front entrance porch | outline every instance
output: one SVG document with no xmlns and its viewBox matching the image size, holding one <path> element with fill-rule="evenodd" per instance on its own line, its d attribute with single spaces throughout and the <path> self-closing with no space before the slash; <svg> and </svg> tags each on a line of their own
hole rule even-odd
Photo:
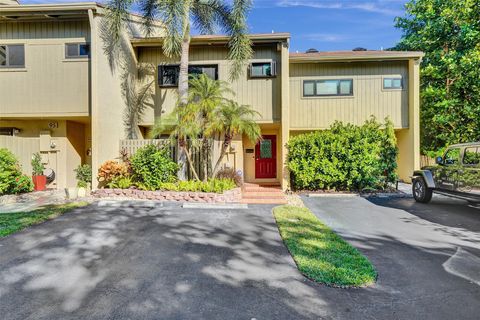
<svg viewBox="0 0 480 320">
<path fill-rule="evenodd" d="M 282 172 L 281 153 L 282 144 L 279 127 L 267 126 L 262 126 L 262 139 L 259 143 L 254 144 L 244 137 L 242 140 L 243 144 L 243 155 L 244 179 L 246 183 L 250 183 L 269 186 L 280 186 Z"/>
</svg>

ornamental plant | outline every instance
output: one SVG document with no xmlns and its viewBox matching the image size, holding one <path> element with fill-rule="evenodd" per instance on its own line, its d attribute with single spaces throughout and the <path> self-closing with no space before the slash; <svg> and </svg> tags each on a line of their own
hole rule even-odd
<svg viewBox="0 0 480 320">
<path fill-rule="evenodd" d="M 111 160 L 108 160 L 102 164 L 98 170 L 98 178 L 97 178 L 100 183 L 105 185 L 109 183 L 115 179 L 121 177 L 128 175 L 128 169 L 126 164 Z"/>
<path fill-rule="evenodd" d="M 130 158 L 134 181 L 136 181 L 145 188 L 149 190 L 155 190 L 159 189 L 162 183 L 176 182 L 177 178 L 176 174 L 178 170 L 178 165 L 171 159 L 169 148 L 163 147 L 158 148 L 155 145 L 149 144 L 137 150 L 137 152 Z"/>
<path fill-rule="evenodd" d="M 82 164 L 84 165 L 79 165 L 74 171 L 76 174 L 77 183 L 77 187 L 81 187 L 86 188 L 92 181 L 92 170 L 91 166 L 87 164 Z"/>
<path fill-rule="evenodd" d="M 299 190 L 315 190 L 324 189 L 361 191 L 367 189 L 385 189 L 389 183 L 394 183 L 397 178 L 396 171 L 397 165 L 396 160 L 398 153 L 392 121 L 387 120 L 383 126 L 373 118 L 360 126 L 338 122 L 334 123 L 329 130 L 318 131 L 297 136 L 290 139 L 287 146 L 289 151 L 288 160 L 288 167 L 291 173 L 292 183 L 293 188 Z"/>
<path fill-rule="evenodd" d="M 37 152 L 32 155 L 31 164 L 32 168 L 32 172 L 33 176 L 42 176 L 45 169 L 44 163 L 43 165 L 40 153 Z"/>
<path fill-rule="evenodd" d="M 16 158 L 9 150 L 0 147 L 0 195 L 7 194 L 13 194 L 29 192 L 33 191 L 33 183 L 30 177 L 22 174 L 21 168 Z"/>
</svg>

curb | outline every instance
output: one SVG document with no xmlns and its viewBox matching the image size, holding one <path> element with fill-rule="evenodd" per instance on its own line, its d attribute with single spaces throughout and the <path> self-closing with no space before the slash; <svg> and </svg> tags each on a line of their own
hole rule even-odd
<svg viewBox="0 0 480 320">
<path fill-rule="evenodd" d="M 217 204 L 197 203 L 185 203 L 181 206 L 184 208 L 193 209 L 248 209 L 248 204 Z"/>
</svg>

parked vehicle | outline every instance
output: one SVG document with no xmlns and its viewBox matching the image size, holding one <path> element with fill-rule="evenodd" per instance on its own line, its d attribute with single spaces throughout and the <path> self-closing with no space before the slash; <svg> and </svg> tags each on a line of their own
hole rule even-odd
<svg viewBox="0 0 480 320">
<path fill-rule="evenodd" d="M 433 192 L 447 195 L 467 200 L 473 202 L 480 202 L 480 141 L 474 143 L 458 144 L 449 146 L 443 155 L 436 158 L 437 166 L 428 166 L 424 167 L 420 170 L 415 171 L 412 177 L 412 189 L 415 200 L 422 203 L 427 203 L 431 200 Z"/>
</svg>

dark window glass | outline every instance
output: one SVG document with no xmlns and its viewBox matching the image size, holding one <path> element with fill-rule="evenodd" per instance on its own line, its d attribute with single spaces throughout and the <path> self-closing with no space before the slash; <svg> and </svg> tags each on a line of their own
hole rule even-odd
<svg viewBox="0 0 480 320">
<path fill-rule="evenodd" d="M 0 66 L 7 67 L 23 67 L 25 64 L 25 50 L 24 45 L 0 45 Z"/>
<path fill-rule="evenodd" d="M 159 66 L 159 77 L 158 81 L 160 86 L 178 86 L 178 82 L 179 72 L 180 68 L 179 65 L 166 65 L 162 66 Z M 188 67 L 189 76 L 192 77 L 197 76 L 201 74 L 207 74 L 211 79 L 218 80 L 218 65 L 192 65 Z"/>
<path fill-rule="evenodd" d="M 66 44 L 66 51 L 65 49 L 66 54 L 66 58 L 82 58 L 89 57 L 90 55 L 90 46 L 89 44 L 79 43 L 76 43 L 72 44 Z"/>
<path fill-rule="evenodd" d="M 216 65 L 193 65 L 188 67 L 188 72 L 190 76 L 197 76 L 201 74 L 205 74 L 214 80 L 218 80 L 218 66 Z"/>
<path fill-rule="evenodd" d="M 80 44 L 79 47 L 79 55 L 82 56 L 90 56 L 90 45 L 88 44 Z"/>
<path fill-rule="evenodd" d="M 353 95 L 353 80 L 348 79 L 346 80 L 307 80 L 303 82 L 303 94 L 305 97 L 318 96 L 349 96 Z"/>
</svg>

